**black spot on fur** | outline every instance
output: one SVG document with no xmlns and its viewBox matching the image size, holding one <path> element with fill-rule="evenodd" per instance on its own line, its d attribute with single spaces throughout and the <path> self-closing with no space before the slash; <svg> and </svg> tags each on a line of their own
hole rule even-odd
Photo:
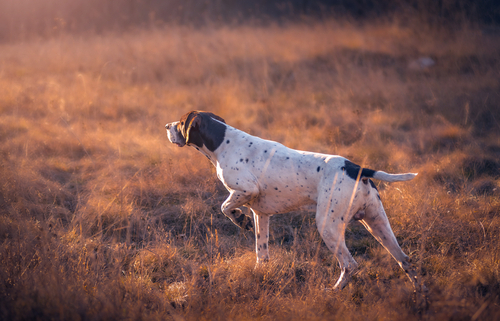
<svg viewBox="0 0 500 321">
<path fill-rule="evenodd" d="M 319 165 L 317 168 L 317 172 L 319 172 L 321 168 L 320 167 Z"/>
<path fill-rule="evenodd" d="M 228 140 L 227 139 L 226 144 L 229 144 L 230 142 L 230 140 Z"/>
<path fill-rule="evenodd" d="M 372 187 L 376 190 L 378 191 L 377 187 L 376 186 L 371 179 L 370 181 L 369 179 L 369 182 L 371 186 Z"/>
<path fill-rule="evenodd" d="M 361 210 L 361 211 L 356 212 L 354 216 L 353 217 L 354 220 L 358 221 L 364 219 L 365 215 L 365 211 Z"/>
<path fill-rule="evenodd" d="M 262 246 L 264 249 L 267 249 L 267 244 L 264 243 Z"/>
<path fill-rule="evenodd" d="M 362 168 L 360 166 L 353 163 L 347 160 L 345 160 L 345 165 L 341 169 L 346 172 L 348 176 L 354 180 L 355 180 L 359 177 L 358 176 L 361 169 L 361 179 L 363 177 L 373 177 L 373 176 L 376 171 L 370 169 L 364 168 L 360 169 Z"/>
</svg>

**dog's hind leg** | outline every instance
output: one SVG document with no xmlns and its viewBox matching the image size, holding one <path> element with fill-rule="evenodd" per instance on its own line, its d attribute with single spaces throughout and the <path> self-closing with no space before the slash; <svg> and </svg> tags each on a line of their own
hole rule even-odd
<svg viewBox="0 0 500 321">
<path fill-rule="evenodd" d="M 417 274 L 407 255 L 401 249 L 392 230 L 384 209 L 380 200 L 376 198 L 366 209 L 364 218 L 360 221 L 365 227 L 377 240 L 393 257 L 399 264 L 403 270 L 404 270 L 416 289 L 418 289 Z"/>
<path fill-rule="evenodd" d="M 335 217 L 323 215 L 324 211 L 319 208 L 316 217 L 317 226 L 321 236 L 327 246 L 337 259 L 341 270 L 340 276 L 333 288 L 335 290 L 341 290 L 347 285 L 358 266 L 357 262 L 354 259 L 347 248 L 345 242 L 345 230 L 347 223 L 344 219 L 344 216 L 335 216 Z"/>
</svg>

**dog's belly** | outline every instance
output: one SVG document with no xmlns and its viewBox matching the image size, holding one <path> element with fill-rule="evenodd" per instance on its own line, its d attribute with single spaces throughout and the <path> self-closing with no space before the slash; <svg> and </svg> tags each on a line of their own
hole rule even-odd
<svg viewBox="0 0 500 321">
<path fill-rule="evenodd" d="M 295 210 L 303 210 L 314 211 L 316 208 L 316 200 L 310 197 L 312 195 L 303 196 L 305 195 L 281 195 L 275 192 L 271 192 L 271 193 L 260 195 L 249 203 L 249 206 L 256 211 L 265 214 L 280 214 L 289 212 Z"/>
</svg>

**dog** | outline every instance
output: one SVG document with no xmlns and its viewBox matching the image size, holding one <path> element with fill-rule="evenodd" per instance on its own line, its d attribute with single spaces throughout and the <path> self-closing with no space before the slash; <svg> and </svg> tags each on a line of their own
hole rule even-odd
<svg viewBox="0 0 500 321">
<path fill-rule="evenodd" d="M 273 215 L 300 209 L 316 211 L 316 224 L 322 238 L 329 249 L 336 256 L 342 272 L 333 289 L 341 290 L 347 285 L 358 265 L 347 248 L 345 242 L 345 229 L 351 219 L 358 220 L 394 258 L 417 288 L 417 275 L 408 257 L 399 246 L 387 218 L 377 189 L 371 178 L 388 182 L 406 181 L 414 178 L 417 174 L 412 173 L 398 174 L 390 174 L 361 167 L 340 156 L 331 155 L 290 149 L 279 143 L 253 136 L 230 126 L 220 117 L 210 112 L 192 111 L 182 116 L 179 121 L 166 124 L 167 135 L 170 142 L 180 147 L 191 146 L 206 156 L 216 168 L 218 177 L 230 194 L 221 207 L 222 212 L 238 227 L 250 229 L 252 225 L 251 220 L 244 215 L 240 207 L 249 207 L 253 214 L 256 248 L 257 264 L 269 260 L 269 219 Z"/>
</svg>

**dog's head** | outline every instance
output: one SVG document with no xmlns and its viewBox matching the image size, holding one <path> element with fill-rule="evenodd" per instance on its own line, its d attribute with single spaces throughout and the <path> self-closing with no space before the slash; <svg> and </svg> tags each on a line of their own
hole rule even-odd
<svg viewBox="0 0 500 321">
<path fill-rule="evenodd" d="M 191 111 L 181 117 L 179 121 L 166 124 L 167 135 L 171 143 L 175 144 L 180 147 L 187 145 L 194 145 L 201 149 L 205 145 L 212 153 L 221 144 L 224 139 L 225 130 L 226 128 L 224 119 L 212 113 L 200 111 Z"/>
</svg>

